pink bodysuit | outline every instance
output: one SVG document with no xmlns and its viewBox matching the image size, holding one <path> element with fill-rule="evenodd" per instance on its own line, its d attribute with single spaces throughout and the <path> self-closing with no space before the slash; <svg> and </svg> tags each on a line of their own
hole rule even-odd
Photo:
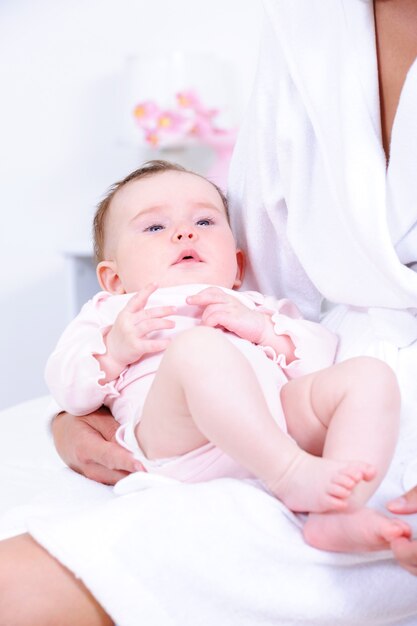
<svg viewBox="0 0 417 626">
<path fill-rule="evenodd" d="M 148 471 L 191 483 L 221 477 L 254 478 L 249 472 L 211 443 L 179 457 L 160 459 L 147 459 L 137 443 L 134 431 L 140 419 L 146 397 L 164 353 L 147 355 L 125 369 L 116 380 L 103 384 L 99 382 L 104 376 L 94 355 L 106 353 L 102 333 L 112 325 L 133 294 L 113 295 L 100 291 L 93 299 L 86 303 L 79 314 L 69 325 L 61 337 L 46 366 L 46 380 L 52 394 L 62 408 L 75 415 L 88 414 L 103 405 L 107 406 L 120 425 L 117 434 L 117 441 L 132 452 Z M 283 430 L 287 431 L 280 400 L 280 388 L 289 380 L 329 366 L 333 363 L 337 344 L 337 337 L 321 325 L 303 319 L 294 304 L 287 300 L 276 300 L 256 292 L 238 292 L 223 288 L 225 292 L 237 298 L 250 309 L 259 308 L 270 313 L 276 333 L 290 336 L 295 346 L 295 360 L 288 365 L 284 355 L 275 353 L 272 348 L 259 346 L 226 331 L 226 336 L 248 359 L 257 377 L 272 415 Z M 152 334 L 173 337 L 185 330 L 200 324 L 200 308 L 186 304 L 186 297 L 197 293 L 210 285 L 193 284 L 158 289 L 150 296 L 146 308 L 169 305 L 177 307 L 176 314 L 170 317 L 175 321 L 175 328 Z"/>
</svg>

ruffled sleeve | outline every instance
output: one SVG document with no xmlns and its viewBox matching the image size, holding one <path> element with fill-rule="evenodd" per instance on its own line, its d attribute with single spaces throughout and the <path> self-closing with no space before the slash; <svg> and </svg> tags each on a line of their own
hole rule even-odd
<svg viewBox="0 0 417 626">
<path fill-rule="evenodd" d="M 271 297 L 266 297 L 254 292 L 248 292 L 249 297 L 254 301 L 258 309 L 270 314 L 275 334 L 289 336 L 295 347 L 294 353 L 295 359 L 289 364 L 284 354 L 277 354 L 273 347 L 269 346 L 264 347 L 265 352 L 282 368 L 288 378 L 296 378 L 330 366 L 334 363 L 338 342 L 338 337 L 322 325 L 303 319 L 296 305 L 287 299 L 277 300 Z"/>
<path fill-rule="evenodd" d="M 100 384 L 105 375 L 100 369 L 99 363 L 93 355 L 98 354 L 104 354 L 106 350 L 103 338 L 103 334 L 108 327 L 113 324 L 117 315 L 125 305 L 132 294 L 121 296 L 112 296 L 104 292 L 100 292 L 91 300 L 84 305 L 79 314 L 68 326 L 61 337 L 54 351 L 48 359 L 45 372 L 46 381 L 52 395 L 61 408 L 75 415 L 83 415 L 95 410 L 110 399 L 120 395 L 117 386 L 117 380 L 106 383 Z"/>
</svg>

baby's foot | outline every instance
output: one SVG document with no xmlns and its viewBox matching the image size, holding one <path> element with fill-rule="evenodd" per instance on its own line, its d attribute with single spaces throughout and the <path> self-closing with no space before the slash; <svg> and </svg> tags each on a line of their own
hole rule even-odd
<svg viewBox="0 0 417 626">
<path fill-rule="evenodd" d="M 411 537 L 411 529 L 406 523 L 398 519 L 388 518 L 374 510 L 367 508 L 363 508 L 350 512 L 340 513 L 310 514 L 306 522 L 303 531 L 306 542 L 312 546 L 323 550 L 339 552 L 357 552 L 381 550 L 390 548 L 390 543 L 401 537 L 407 538 Z"/>
<path fill-rule="evenodd" d="M 268 487 L 290 510 L 297 512 L 310 512 L 319 513 L 329 511 L 343 511 L 348 508 L 350 496 L 358 483 L 362 481 L 371 481 L 375 476 L 376 472 L 375 468 L 367 463 L 358 461 L 337 461 L 330 459 L 316 457 L 301 451 L 296 457 L 284 475 L 273 483 L 269 482 Z"/>
</svg>

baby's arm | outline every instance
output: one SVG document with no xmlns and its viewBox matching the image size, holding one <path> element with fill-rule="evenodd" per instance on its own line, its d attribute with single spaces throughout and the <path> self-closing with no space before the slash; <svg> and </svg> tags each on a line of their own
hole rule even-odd
<svg viewBox="0 0 417 626">
<path fill-rule="evenodd" d="M 108 295 L 100 293 L 84 305 L 78 315 L 66 328 L 46 364 L 45 377 L 48 388 L 60 408 L 74 415 L 84 415 L 96 410 L 102 405 L 106 397 L 113 391 L 109 386 L 105 387 L 99 384 L 99 380 L 103 377 L 99 364 L 93 354 L 105 351 L 102 329 L 107 327 L 111 322 L 110 318 L 101 312 L 107 308 Z"/>
<path fill-rule="evenodd" d="M 129 364 L 147 352 L 155 352 L 164 348 L 165 343 L 147 338 L 147 333 L 164 328 L 171 328 L 174 324 L 173 320 L 159 319 L 158 315 L 172 315 L 173 307 L 155 308 L 148 311 L 138 311 L 138 302 L 144 307 L 151 292 L 156 288 L 152 286 L 132 297 L 127 295 L 117 296 L 118 300 L 111 300 L 112 296 L 105 293 L 99 294 L 84 306 L 80 313 L 67 327 L 47 362 L 45 376 L 50 391 L 61 408 L 74 415 L 84 415 L 96 410 L 110 398 L 119 396 L 119 392 L 115 385 L 118 376 Z M 122 332 L 125 326 L 130 330 L 135 329 L 140 336 L 140 350 L 134 354 L 128 351 L 129 341 L 123 341 Z M 122 331 L 116 322 L 120 315 L 122 322 Z M 125 317 L 129 317 L 129 323 L 125 323 Z M 120 340 L 122 348 L 117 345 Z"/>
</svg>

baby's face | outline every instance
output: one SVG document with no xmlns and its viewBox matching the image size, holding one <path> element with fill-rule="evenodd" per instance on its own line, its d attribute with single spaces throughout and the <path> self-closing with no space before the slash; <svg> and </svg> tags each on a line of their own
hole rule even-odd
<svg viewBox="0 0 417 626">
<path fill-rule="evenodd" d="M 111 203 L 106 223 L 105 261 L 98 265 L 98 275 L 102 287 L 113 293 L 123 293 L 136 291 L 150 283 L 154 283 L 161 287 L 193 283 L 207 283 L 231 288 L 239 286 L 242 272 L 242 253 L 236 249 L 235 241 L 228 222 L 222 200 L 214 186 L 201 177 L 187 172 L 167 171 L 130 182 L 116 193 Z"/>
</svg>

